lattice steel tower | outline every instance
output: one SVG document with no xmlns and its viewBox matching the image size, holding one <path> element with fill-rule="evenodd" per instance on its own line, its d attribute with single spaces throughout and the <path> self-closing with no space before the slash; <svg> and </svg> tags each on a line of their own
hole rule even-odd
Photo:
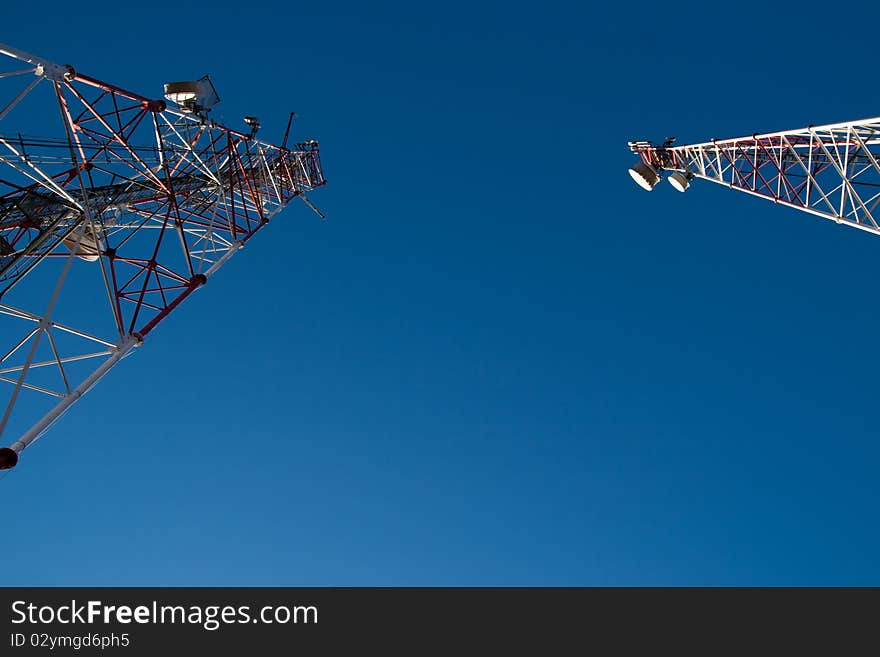
<svg viewBox="0 0 880 657">
<path fill-rule="evenodd" d="M 659 182 L 663 170 L 669 171 L 669 183 L 679 191 L 685 192 L 693 179 L 701 178 L 787 206 L 879 235 L 880 227 L 875 217 L 880 199 L 880 117 L 862 120 L 731 139 L 717 140 L 693 145 L 673 146 L 674 138 L 668 138 L 661 146 L 642 141 L 629 143 L 630 147 L 642 160 L 628 170 L 638 185 L 649 191 Z"/>
<path fill-rule="evenodd" d="M 219 99 L 209 78 L 165 84 L 164 99 L 142 96 L 0 43 L 0 385 L 8 392 L 0 398 L 0 445 L 13 443 L 0 449 L 0 470 L 15 467 L 20 453 L 119 362 L 143 342 L 147 335 L 297 196 L 318 212 L 303 194 L 325 184 L 316 140 L 308 140 L 287 148 L 287 136 L 279 147 L 256 139 L 258 119 L 244 117 L 249 130 L 241 132 L 218 124 L 210 118 L 210 109 Z"/>
</svg>

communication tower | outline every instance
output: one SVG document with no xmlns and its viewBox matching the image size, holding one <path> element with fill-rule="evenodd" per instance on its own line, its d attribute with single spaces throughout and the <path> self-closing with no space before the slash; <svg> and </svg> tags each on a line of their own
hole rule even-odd
<svg viewBox="0 0 880 657">
<path fill-rule="evenodd" d="M 878 207 L 880 203 L 880 118 L 867 119 L 729 139 L 717 139 L 697 144 L 674 146 L 674 138 L 668 138 L 658 146 L 646 141 L 629 142 L 630 149 L 640 156 L 640 161 L 629 169 L 630 176 L 645 190 L 651 191 L 668 171 L 668 182 L 679 192 L 685 192 L 696 178 L 706 180 L 801 211 L 875 234 L 880 234 Z"/>
<path fill-rule="evenodd" d="M 325 184 L 316 139 L 281 147 L 258 139 L 259 119 L 245 116 L 246 132 L 219 125 L 209 112 L 220 99 L 210 78 L 165 84 L 163 98 L 136 93 L 0 43 L 0 385 L 6 389 L 0 400 L 0 446 L 0 470 L 15 467 L 21 453 L 119 362 L 134 351 L 163 320 L 200 287 L 296 197 L 318 212 L 304 194 Z M 148 381 L 130 393 L 134 406 L 151 394 Z"/>
</svg>

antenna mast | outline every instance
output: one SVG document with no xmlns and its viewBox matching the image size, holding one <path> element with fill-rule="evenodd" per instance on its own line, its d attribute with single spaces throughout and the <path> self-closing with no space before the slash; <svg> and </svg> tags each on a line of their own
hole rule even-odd
<svg viewBox="0 0 880 657">
<path fill-rule="evenodd" d="M 0 446 L 0 469 L 15 467 L 20 454 L 120 361 L 134 351 L 161 322 L 202 285 L 294 199 L 325 184 L 317 140 L 281 147 L 256 139 L 259 120 L 246 116 L 247 132 L 219 125 L 210 117 L 210 109 L 219 99 L 208 75 L 197 81 L 168 83 L 160 100 L 130 91 L 0 43 L 0 379 L 0 438 Z M 147 381 L 130 393 L 133 404 L 155 392 Z M 54 125 L 55 135 L 45 134 Z"/>
<path fill-rule="evenodd" d="M 629 169 L 630 174 L 641 187 L 649 191 L 661 180 L 663 171 L 669 171 L 669 183 L 680 192 L 686 191 L 694 179 L 703 179 L 852 227 L 880 235 L 880 212 L 880 120 L 874 118 L 722 140 L 715 139 L 699 144 L 672 146 L 670 139 L 658 146 L 646 141 L 629 142 L 630 149 L 640 156 L 641 161 Z"/>
</svg>

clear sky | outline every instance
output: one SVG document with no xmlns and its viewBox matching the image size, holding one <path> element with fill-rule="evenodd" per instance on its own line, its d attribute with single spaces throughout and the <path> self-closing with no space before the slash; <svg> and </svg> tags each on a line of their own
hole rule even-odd
<svg viewBox="0 0 880 657">
<path fill-rule="evenodd" d="M 76 6 L 11 0 L 3 4 L 4 41 L 146 95 L 160 96 L 162 82 L 211 74 L 223 101 L 215 111 L 233 125 L 246 113 L 261 116 L 263 138 L 281 139 L 289 110 L 298 111 L 297 137 L 319 137 L 328 185 L 311 197 L 330 217 L 322 223 L 302 205 L 290 207 L 22 457 L 21 466 L 0 481 L 4 502 L 3 585 L 389 585 L 880 584 L 876 408 L 880 355 L 871 343 L 880 330 L 876 291 L 880 238 L 703 183 L 682 196 L 664 184 L 649 195 L 632 184 L 627 140 L 678 136 L 681 143 L 865 117 L 880 114 L 875 43 L 866 29 L 880 18 L 876 3 L 854 3 L 839 24 L 826 4 L 762 3 L 498 3 L 87 2 Z"/>
</svg>

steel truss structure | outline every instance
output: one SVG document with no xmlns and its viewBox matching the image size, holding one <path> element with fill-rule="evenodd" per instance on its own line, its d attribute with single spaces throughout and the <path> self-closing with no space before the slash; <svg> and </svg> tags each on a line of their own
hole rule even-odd
<svg viewBox="0 0 880 657">
<path fill-rule="evenodd" d="M 0 451 L 0 469 L 14 467 L 19 454 L 129 353 L 164 319 L 202 285 L 280 211 L 298 196 L 314 209 L 303 194 L 325 184 L 316 140 L 308 140 L 290 147 L 273 145 L 211 121 L 206 112 L 193 112 L 112 85 L 0 43 L 0 351 L 0 383 L 9 393 L 0 410 L 0 437 L 14 433 L 18 440 Z M 26 137 L 5 128 L 17 114 L 25 121 L 36 111 L 55 118 L 57 137 Z M 17 417 L 21 406 L 26 417 Z"/>
<path fill-rule="evenodd" d="M 657 180 L 650 174 L 664 169 L 680 174 L 670 180 L 681 191 L 687 188 L 686 180 L 701 178 L 787 206 L 876 234 L 880 234 L 878 207 L 880 203 L 880 117 L 869 119 L 731 139 L 718 140 L 692 145 L 672 146 L 672 139 L 659 146 L 645 141 L 629 142 L 630 149 L 640 156 L 645 169 L 642 174 L 650 179 L 647 185 L 634 175 L 643 187 L 650 189 Z"/>
</svg>

